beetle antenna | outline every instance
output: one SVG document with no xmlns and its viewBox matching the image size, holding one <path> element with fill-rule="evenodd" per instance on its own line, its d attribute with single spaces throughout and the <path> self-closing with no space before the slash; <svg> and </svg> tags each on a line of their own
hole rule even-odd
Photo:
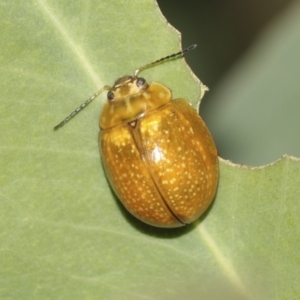
<svg viewBox="0 0 300 300">
<path fill-rule="evenodd" d="M 64 125 L 72 118 L 83 109 L 98 96 L 104 91 L 107 90 L 109 90 L 111 87 L 107 85 L 106 85 L 98 91 L 91 97 L 78 107 L 68 116 L 61 122 L 53 128 L 56 130 L 63 126 Z"/>
<path fill-rule="evenodd" d="M 179 56 L 183 56 L 188 52 L 191 50 L 195 49 L 197 46 L 196 44 L 192 44 L 192 45 L 177 53 L 172 54 L 165 57 L 159 59 L 155 61 L 145 65 L 139 68 L 134 72 L 134 76 L 137 76 L 138 73 L 147 68 L 159 63 L 163 62 L 163 61 L 171 59 Z"/>
</svg>

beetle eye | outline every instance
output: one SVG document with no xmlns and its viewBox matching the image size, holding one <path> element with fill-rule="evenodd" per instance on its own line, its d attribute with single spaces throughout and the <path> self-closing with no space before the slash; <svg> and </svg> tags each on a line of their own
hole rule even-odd
<svg viewBox="0 0 300 300">
<path fill-rule="evenodd" d="M 141 77 L 142 78 L 138 78 L 136 82 L 137 87 L 142 87 L 146 82 L 146 80 L 145 79 Z"/>
<path fill-rule="evenodd" d="M 108 101 L 109 100 L 113 100 L 114 98 L 114 93 L 111 91 L 110 90 L 107 94 Z"/>
</svg>

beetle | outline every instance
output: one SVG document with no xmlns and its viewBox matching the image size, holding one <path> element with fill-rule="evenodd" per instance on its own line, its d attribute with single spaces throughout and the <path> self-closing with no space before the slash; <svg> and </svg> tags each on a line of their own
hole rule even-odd
<svg viewBox="0 0 300 300">
<path fill-rule="evenodd" d="M 197 45 L 192 45 L 182 51 L 169 55 L 144 66 L 136 70 L 133 75 L 126 75 L 117 79 L 112 87 L 106 85 L 96 93 L 54 128 L 55 130 L 62 126 L 106 89 L 108 90 L 107 101 L 102 110 L 99 120 L 99 147 L 105 171 L 109 181 L 115 193 L 129 212 L 143 222 L 156 227 L 172 228 L 180 227 L 193 222 L 201 216 L 211 204 L 217 189 L 219 171 L 217 150 L 213 139 L 206 125 L 191 105 L 186 100 L 181 98 L 173 100 L 171 90 L 165 86 L 157 82 L 148 83 L 144 78 L 138 76 L 140 71 L 171 58 L 182 56 L 188 51 L 194 49 Z"/>
</svg>

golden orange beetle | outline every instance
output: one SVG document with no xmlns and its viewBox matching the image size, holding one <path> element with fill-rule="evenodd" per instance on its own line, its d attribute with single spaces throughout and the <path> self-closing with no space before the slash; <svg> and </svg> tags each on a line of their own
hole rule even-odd
<svg viewBox="0 0 300 300">
<path fill-rule="evenodd" d="M 197 45 L 192 45 L 184 50 L 165 57 L 136 70 L 133 76 L 125 75 L 116 80 L 112 87 L 105 86 L 79 107 L 53 129 L 61 127 L 102 92 L 108 90 L 106 103 L 100 115 L 99 146 L 103 162 L 108 179 L 116 194 L 129 212 L 142 221 L 153 226 L 171 228 L 183 226 L 196 220 L 208 208 L 214 197 L 218 182 L 218 158 L 215 144 L 209 131 L 204 122 L 186 100 L 182 99 L 172 100 L 172 95 L 170 90 L 162 84 L 154 82 L 148 84 L 144 78 L 137 76 L 141 70 L 168 59 L 183 55 L 188 51 L 194 49 Z"/>
</svg>

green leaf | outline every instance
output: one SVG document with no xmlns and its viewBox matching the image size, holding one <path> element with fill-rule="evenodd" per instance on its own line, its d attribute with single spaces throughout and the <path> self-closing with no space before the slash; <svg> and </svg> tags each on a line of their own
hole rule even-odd
<svg viewBox="0 0 300 300">
<path fill-rule="evenodd" d="M 97 138 L 98 130 L 98 115 L 105 97 L 101 96 L 59 131 L 54 132 L 53 127 L 82 102 L 105 84 L 112 84 L 117 77 L 131 73 L 142 65 L 179 50 L 179 35 L 166 21 L 153 0 L 133 1 L 100 1 L 70 2 L 33 0 L 4 2 L 0 11 L 1 21 L 1 92 L 0 197 L 0 280 L 0 299 L 270 299 L 291 298 L 300 292 L 297 284 L 299 259 L 299 204 L 300 163 L 298 159 L 285 158 L 269 167 L 254 169 L 235 166 L 225 162 L 221 163 L 219 191 L 213 205 L 202 219 L 187 227 L 174 230 L 166 230 L 149 227 L 130 216 L 114 196 L 106 180 L 100 161 Z M 195 104 L 201 95 L 199 85 L 181 58 L 143 71 L 143 76 L 162 83 L 171 88 L 175 97 L 184 97 Z"/>
</svg>

